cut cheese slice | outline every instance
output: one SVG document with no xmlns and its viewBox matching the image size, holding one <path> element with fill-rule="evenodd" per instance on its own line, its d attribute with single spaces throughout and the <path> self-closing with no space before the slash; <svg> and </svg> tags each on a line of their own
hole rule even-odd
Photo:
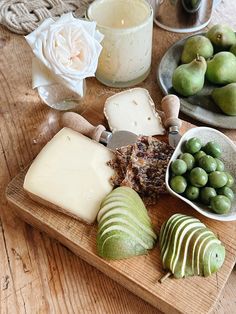
<svg viewBox="0 0 236 314">
<path fill-rule="evenodd" d="M 138 135 L 144 135 L 149 136 L 156 135 L 160 135 L 165 133 L 160 116 L 155 109 L 155 105 L 149 94 L 147 90 L 143 88 L 136 88 L 118 93 L 112 96 L 107 99 L 104 108 L 104 113 L 108 121 L 109 127 L 113 132 L 123 130 L 129 131 L 134 133 Z"/>
<path fill-rule="evenodd" d="M 24 188 L 34 200 L 66 213 L 89 224 L 95 221 L 101 202 L 106 195 L 111 192 L 112 187 L 109 181 L 110 177 L 114 174 L 112 169 L 106 163 L 113 158 L 113 153 L 102 145 L 68 128 L 62 128 L 54 137 L 42 150 L 33 162 L 26 175 L 24 183 Z"/>
</svg>

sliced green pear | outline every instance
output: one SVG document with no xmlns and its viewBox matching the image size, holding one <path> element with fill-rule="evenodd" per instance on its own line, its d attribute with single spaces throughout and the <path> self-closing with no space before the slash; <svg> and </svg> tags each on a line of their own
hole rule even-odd
<svg viewBox="0 0 236 314">
<path fill-rule="evenodd" d="M 152 247 L 152 246 L 155 241 L 153 237 L 149 235 L 145 232 L 139 227 L 131 223 L 124 219 L 118 218 L 115 218 L 108 220 L 106 223 L 101 226 L 99 226 L 98 232 L 98 236 L 101 235 L 101 239 L 104 236 L 109 228 L 112 228 L 109 230 L 115 230 L 116 227 L 118 231 L 121 227 L 127 230 L 126 231 L 126 232 L 130 232 L 138 238 L 139 238 L 150 247 Z"/>
<path fill-rule="evenodd" d="M 203 276 L 204 275 L 203 258 L 202 260 L 204 250 L 206 245 L 210 242 L 213 241 L 214 244 L 217 240 L 213 233 L 209 235 L 204 237 L 203 237 L 201 241 L 197 247 L 196 250 L 196 254 L 194 262 L 194 270 L 197 275 L 199 275 Z"/>
<path fill-rule="evenodd" d="M 171 233 L 173 224 L 177 221 L 182 217 L 185 219 L 186 218 L 182 215 L 176 214 L 171 217 L 171 218 L 167 220 L 165 224 L 162 225 L 160 233 L 160 241 L 161 251 L 161 255 L 163 255 L 166 248 L 167 244 L 169 240 L 170 234 Z"/>
<path fill-rule="evenodd" d="M 152 224 L 145 207 L 141 199 L 137 193 L 131 189 L 126 187 L 119 187 L 113 191 L 102 201 L 100 210 L 97 217 L 98 222 L 97 245 L 98 254 L 104 258 L 113 259 L 119 259 L 147 253 L 147 250 L 152 249 L 155 243 L 157 237 L 152 228 Z"/>
<path fill-rule="evenodd" d="M 122 259 L 132 257 L 132 256 L 143 255 L 147 254 L 147 250 L 133 239 L 122 234 L 123 235 L 113 235 L 109 237 L 103 242 L 101 246 L 99 246 L 98 253 L 101 257 L 104 257 L 108 259 Z"/>
<path fill-rule="evenodd" d="M 191 276 L 193 275 L 192 268 L 188 268 L 187 265 L 187 259 L 189 252 L 189 245 L 191 240 L 195 233 L 202 229 L 202 225 L 201 223 L 196 226 L 191 228 L 187 231 L 186 235 L 182 240 L 181 246 L 181 250 L 179 250 L 179 254 L 177 259 L 172 267 L 172 271 L 175 275 L 176 278 L 180 278 L 184 277 Z"/>
<path fill-rule="evenodd" d="M 225 248 L 211 230 L 209 229 L 202 223 L 198 219 L 184 215 L 175 214 L 166 221 L 161 228 L 160 237 L 161 254 L 163 267 L 164 269 L 168 269 L 176 278 L 181 278 L 195 275 L 208 276 L 217 271 L 223 264 L 225 256 Z"/>
<path fill-rule="evenodd" d="M 225 249 L 223 245 L 219 244 L 214 244 L 205 252 L 204 261 L 204 276 L 209 276 L 214 273 L 218 271 L 219 268 L 223 265 L 225 258 Z"/>
<path fill-rule="evenodd" d="M 147 214 L 147 210 L 142 200 L 139 195 L 135 191 L 130 188 L 126 187 L 118 187 L 118 188 L 112 191 L 103 201 L 101 205 L 102 208 L 103 204 L 104 203 L 105 203 L 112 198 L 118 199 L 118 198 L 126 201 L 126 200 L 133 203 L 138 209 L 143 211 L 146 215 Z"/>
<path fill-rule="evenodd" d="M 103 215 L 110 211 L 111 209 L 115 208 L 119 208 L 120 210 L 124 209 L 128 209 L 134 216 L 148 226 L 151 226 L 151 220 L 149 220 L 147 215 L 144 215 L 144 213 L 140 211 L 138 211 L 136 207 L 135 207 L 131 204 L 119 200 L 117 201 L 113 201 L 110 203 L 108 203 L 103 207 L 100 209 L 97 219 L 99 223 L 103 216 Z"/>
<path fill-rule="evenodd" d="M 121 233 L 127 235 L 135 240 L 136 240 L 136 242 L 143 246 L 145 249 L 149 249 L 150 247 L 150 243 L 145 242 L 135 231 L 129 229 L 125 226 L 117 225 L 112 225 L 105 229 L 102 233 L 98 234 L 98 238 L 101 240 L 105 241 L 106 238 L 112 235 L 115 235 Z"/>
<path fill-rule="evenodd" d="M 164 267 L 170 269 L 172 262 L 172 261 L 174 258 L 175 257 L 176 245 L 178 239 L 179 233 L 184 226 L 191 222 L 192 218 L 190 217 L 179 217 L 173 224 L 170 229 L 168 240 L 168 241 L 165 245 L 165 250 L 163 254 L 162 259 Z"/>
<path fill-rule="evenodd" d="M 189 244 L 189 248 L 188 253 L 186 264 L 186 277 L 188 273 L 189 274 L 192 274 L 188 276 L 192 276 L 195 274 L 194 267 L 195 253 L 197 245 L 201 240 L 204 236 L 207 236 L 212 234 L 212 231 L 211 231 L 204 226 L 195 232 Z"/>
<path fill-rule="evenodd" d="M 113 209 L 112 209 L 102 216 L 102 218 L 99 223 L 99 228 L 102 228 L 105 223 L 111 219 L 118 218 L 124 219 L 129 222 L 133 224 L 134 223 L 145 232 L 149 235 L 155 239 L 157 239 L 157 237 L 155 233 L 154 233 L 152 229 L 144 224 L 139 220 L 131 213 L 128 210 L 124 209 L 115 208 Z"/>
</svg>

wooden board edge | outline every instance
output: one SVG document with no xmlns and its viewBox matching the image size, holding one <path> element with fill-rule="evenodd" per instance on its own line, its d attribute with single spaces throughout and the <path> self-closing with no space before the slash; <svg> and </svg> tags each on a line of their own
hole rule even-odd
<svg viewBox="0 0 236 314">
<path fill-rule="evenodd" d="M 66 238 L 62 235 L 58 229 L 53 229 L 50 225 L 46 223 L 42 224 L 41 220 L 39 219 L 29 211 L 21 207 L 19 207 L 14 198 L 14 190 L 15 184 L 26 170 L 23 170 L 14 178 L 12 180 L 8 185 L 5 192 L 5 196 L 9 204 L 14 211 L 16 215 L 30 225 L 36 228 L 40 231 L 47 233 L 50 237 L 55 239 L 64 245 L 74 253 L 89 264 L 96 268 L 103 273 L 118 283 L 126 288 L 131 292 L 150 304 L 159 310 L 165 313 L 189 313 L 186 311 L 182 311 L 179 309 L 173 308 L 173 304 L 164 300 L 153 295 L 152 292 L 147 290 L 143 287 L 137 284 L 129 278 L 127 278 L 125 274 L 122 274 L 114 268 L 108 268 L 106 263 L 98 263 L 97 256 L 84 248 L 79 246 L 74 242 Z M 232 265 L 231 269 L 226 278 L 223 286 L 219 289 L 215 299 L 209 306 L 205 313 L 210 313 L 214 310 L 215 306 L 218 301 L 226 283 L 233 269 L 234 265 Z M 201 313 L 196 311 L 195 313 Z"/>
<path fill-rule="evenodd" d="M 172 305 L 161 299 L 156 300 L 153 296 L 151 292 L 149 292 L 145 289 L 140 286 L 136 285 L 134 287 L 134 283 L 124 275 L 113 269 L 106 268 L 106 264 L 98 264 L 92 254 L 91 254 L 85 249 L 76 245 L 76 244 L 69 240 L 61 236 L 60 232 L 58 230 L 52 229 L 46 224 L 42 224 L 40 220 L 33 215 L 28 212 L 21 209 L 8 197 L 6 197 L 9 204 L 14 211 L 15 214 L 27 223 L 31 225 L 40 231 L 42 231 L 49 235 L 51 238 L 55 239 L 64 245 L 69 249 L 76 255 L 82 259 L 86 262 L 91 265 L 128 290 L 150 304 L 159 310 L 165 313 L 179 314 L 182 312 L 172 307 Z"/>
</svg>

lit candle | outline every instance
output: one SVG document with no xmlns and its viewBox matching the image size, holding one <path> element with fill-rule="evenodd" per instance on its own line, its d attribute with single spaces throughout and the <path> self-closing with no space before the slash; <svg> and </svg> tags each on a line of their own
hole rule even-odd
<svg viewBox="0 0 236 314">
<path fill-rule="evenodd" d="M 90 6 L 87 12 L 88 19 L 96 21 L 98 30 L 105 36 L 102 42 L 103 49 L 99 59 L 99 62 L 96 74 L 97 79 L 106 85 L 116 87 L 129 87 L 137 84 L 143 81 L 149 75 L 151 63 L 152 44 L 153 12 L 151 5 L 145 0 L 95 0 Z"/>
</svg>

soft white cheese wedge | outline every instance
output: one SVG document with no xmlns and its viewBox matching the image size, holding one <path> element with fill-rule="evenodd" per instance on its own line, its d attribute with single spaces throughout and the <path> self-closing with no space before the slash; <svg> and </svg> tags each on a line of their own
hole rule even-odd
<svg viewBox="0 0 236 314">
<path fill-rule="evenodd" d="M 107 99 L 104 108 L 104 114 L 108 121 L 109 127 L 113 132 L 123 130 L 129 131 L 134 133 L 138 135 L 144 135 L 149 136 L 156 135 L 160 135 L 165 133 L 160 116 L 155 109 L 155 105 L 147 90 L 143 88 L 134 88 L 129 90 L 118 93 L 112 96 Z"/>
<path fill-rule="evenodd" d="M 24 183 L 24 188 L 29 194 L 32 199 L 49 206 L 90 224 L 95 221 L 101 202 L 107 194 L 113 190 L 109 180 L 113 174 L 113 170 L 105 163 L 113 158 L 113 153 L 102 145 L 68 128 L 64 128 L 56 134 L 50 142 L 48 142 L 33 162 L 26 175 Z"/>
</svg>

